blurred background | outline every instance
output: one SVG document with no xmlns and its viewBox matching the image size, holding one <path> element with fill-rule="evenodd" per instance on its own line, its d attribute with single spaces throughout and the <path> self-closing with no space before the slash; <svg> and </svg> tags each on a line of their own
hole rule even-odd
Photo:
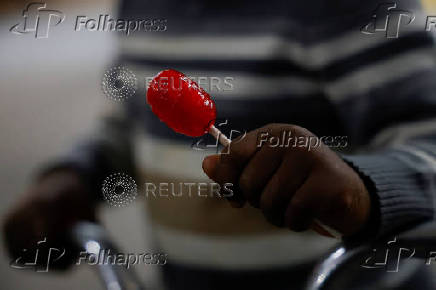
<svg viewBox="0 0 436 290">
<path fill-rule="evenodd" d="M 49 8 L 62 11 L 67 17 L 64 24 L 51 30 L 49 39 L 37 40 L 31 37 L 19 37 L 9 32 L 10 27 L 22 20 L 22 11 L 29 1 L 0 1 L 0 72 L 1 103 L 0 108 L 0 183 L 2 187 L 0 198 L 0 219 L 2 219 L 9 208 L 20 198 L 32 179 L 34 171 L 46 161 L 58 155 L 71 145 L 76 137 L 82 134 L 96 122 L 109 101 L 102 93 L 100 84 L 103 73 L 110 64 L 117 50 L 116 33 L 80 32 L 73 32 L 75 15 L 96 16 L 100 14 L 116 15 L 118 3 L 114 0 L 76 1 L 45 1 Z M 5 255 L 2 237 L 0 243 L 0 278 L 2 290 L 33 289 L 102 289 L 96 274 L 88 267 L 75 267 L 66 274 L 38 273 L 13 269 L 9 266 L 10 258 Z M 145 248 L 148 242 L 141 203 L 134 203 L 127 208 L 117 209 L 105 207 L 102 211 L 102 220 L 114 238 L 122 248 L 138 252 Z M 436 15 L 436 0 L 424 0 L 423 3 L 429 15 Z M 149 280 L 155 270 L 151 267 L 141 273 L 141 279 Z"/>
<path fill-rule="evenodd" d="M 3 189 L 0 199 L 0 224 L 7 211 L 21 197 L 33 178 L 36 169 L 71 146 L 77 136 L 85 133 L 97 120 L 110 100 L 101 92 L 101 79 L 106 69 L 110 66 L 116 51 L 116 33 L 80 32 L 73 31 L 75 16 L 79 14 L 97 18 L 99 14 L 109 14 L 116 17 L 118 3 L 112 0 L 80 1 L 46 1 L 48 8 L 62 11 L 66 16 L 64 23 L 51 30 L 48 39 L 36 39 L 32 37 L 21 37 L 9 32 L 10 27 L 22 20 L 22 11 L 27 4 L 34 1 L 0 1 L 0 57 L 1 61 L 0 86 L 1 90 L 0 123 L 1 148 L 0 161 L 0 183 Z M 95 272 L 90 267 L 75 267 L 66 274 L 37 273 L 9 268 L 9 264 L 11 260 L 4 251 L 3 238 L 0 238 L 0 277 L 2 290 L 33 289 L 102 289 L 101 284 Z M 103 206 L 101 219 L 121 248 L 142 253 L 147 246 L 142 203 L 133 203 L 130 207 L 120 209 Z M 141 273 L 141 278 L 146 280 L 153 270 L 151 267 Z"/>
</svg>

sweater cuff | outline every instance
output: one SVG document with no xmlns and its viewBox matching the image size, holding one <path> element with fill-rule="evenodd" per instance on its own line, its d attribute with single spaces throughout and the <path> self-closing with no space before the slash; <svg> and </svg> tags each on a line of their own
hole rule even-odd
<svg viewBox="0 0 436 290">
<path fill-rule="evenodd" d="M 371 196 L 372 202 L 372 212 L 369 224 L 364 231 L 371 232 L 373 237 L 381 237 L 398 233 L 410 227 L 433 217 L 433 201 L 431 196 L 426 190 L 420 177 L 420 173 L 400 160 L 396 154 L 402 154 L 399 152 L 385 152 L 377 154 L 341 156 L 361 177 L 364 181 Z"/>
</svg>

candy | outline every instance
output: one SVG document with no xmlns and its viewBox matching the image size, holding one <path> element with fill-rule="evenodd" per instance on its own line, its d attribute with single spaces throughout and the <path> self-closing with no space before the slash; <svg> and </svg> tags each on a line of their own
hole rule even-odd
<svg viewBox="0 0 436 290">
<path fill-rule="evenodd" d="M 184 134 L 193 137 L 198 137 L 203 135 L 213 128 L 216 117 L 216 109 L 215 104 L 207 92 L 200 87 L 193 81 L 180 72 L 170 69 L 162 71 L 156 75 L 150 83 L 147 92 L 147 102 L 151 107 L 153 113 L 157 115 L 160 120 L 165 123 L 176 132 Z"/>
</svg>

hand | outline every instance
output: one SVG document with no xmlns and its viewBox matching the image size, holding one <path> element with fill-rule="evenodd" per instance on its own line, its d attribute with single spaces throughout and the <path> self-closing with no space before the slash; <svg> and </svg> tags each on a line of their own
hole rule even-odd
<svg viewBox="0 0 436 290">
<path fill-rule="evenodd" d="M 31 186 L 25 197 L 6 217 L 4 227 L 5 241 L 10 254 L 14 258 L 21 256 L 24 248 L 29 252 L 35 252 L 37 246 L 37 242 L 46 238 L 46 243 L 43 244 L 43 250 L 47 250 L 51 247 L 67 250 L 63 258 L 58 260 L 55 265 L 49 265 L 60 269 L 65 268 L 71 263 L 74 255 L 66 234 L 73 224 L 81 220 L 95 221 L 95 201 L 93 201 L 87 187 L 82 181 L 78 174 L 71 170 L 59 170 L 48 174 Z"/>
<path fill-rule="evenodd" d="M 224 147 L 223 154 L 206 157 L 203 162 L 203 169 L 208 176 L 219 184 L 231 183 L 238 189 L 235 193 L 240 207 L 247 200 L 252 206 L 260 208 L 268 221 L 278 226 L 286 226 L 293 231 L 303 231 L 311 227 L 320 233 L 325 234 L 314 222 L 314 218 L 338 231 L 345 236 L 353 235 L 363 228 L 369 218 L 371 205 L 369 194 L 363 182 L 357 173 L 329 148 L 321 142 L 314 147 L 314 141 L 319 139 L 306 129 L 294 125 L 278 124 L 272 124 L 250 132 L 243 138 L 232 142 L 229 149 Z M 300 141 L 295 143 L 293 138 L 289 143 L 287 138 L 283 139 L 284 132 Z M 282 148 L 276 141 L 282 142 Z M 313 147 L 307 146 L 310 141 Z"/>
</svg>

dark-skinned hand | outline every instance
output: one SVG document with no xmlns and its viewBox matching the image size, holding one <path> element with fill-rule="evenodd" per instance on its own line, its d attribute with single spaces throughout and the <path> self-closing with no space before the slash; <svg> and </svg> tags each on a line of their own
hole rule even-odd
<svg viewBox="0 0 436 290">
<path fill-rule="evenodd" d="M 224 148 L 223 153 L 206 157 L 203 162 L 203 170 L 210 178 L 220 184 L 232 183 L 235 189 L 233 198 L 231 202 L 233 206 L 243 206 L 246 200 L 253 206 L 260 209 L 268 221 L 277 226 L 285 226 L 294 231 L 303 231 L 311 228 L 322 234 L 328 234 L 314 222 L 315 219 L 329 226 L 345 236 L 353 235 L 363 228 L 369 219 L 371 208 L 371 200 L 364 183 L 357 173 L 332 150 L 321 142 L 318 147 L 309 149 L 305 146 L 297 146 L 292 142 L 287 146 L 274 146 L 270 141 L 260 142 L 266 132 L 271 136 L 281 137 L 284 132 L 291 132 L 294 138 L 317 138 L 314 134 L 299 126 L 283 124 L 271 124 L 250 132 L 243 138 L 233 141 L 229 148 Z"/>
<path fill-rule="evenodd" d="M 50 264 L 50 269 L 65 269 L 74 262 L 76 251 L 69 242 L 68 232 L 76 222 L 85 220 L 90 221 L 96 221 L 96 203 L 92 198 L 88 187 L 79 176 L 73 170 L 64 169 L 54 171 L 40 178 L 30 187 L 25 195 L 21 200 L 9 213 L 5 218 L 3 229 L 6 247 L 12 259 L 20 257 L 27 253 L 32 256 L 38 247 L 42 262 L 44 262 L 50 248 L 65 250 L 65 254 L 55 262 Z M 45 243 L 36 244 L 44 239 Z M 32 257 L 23 258 L 32 260 Z"/>
</svg>

